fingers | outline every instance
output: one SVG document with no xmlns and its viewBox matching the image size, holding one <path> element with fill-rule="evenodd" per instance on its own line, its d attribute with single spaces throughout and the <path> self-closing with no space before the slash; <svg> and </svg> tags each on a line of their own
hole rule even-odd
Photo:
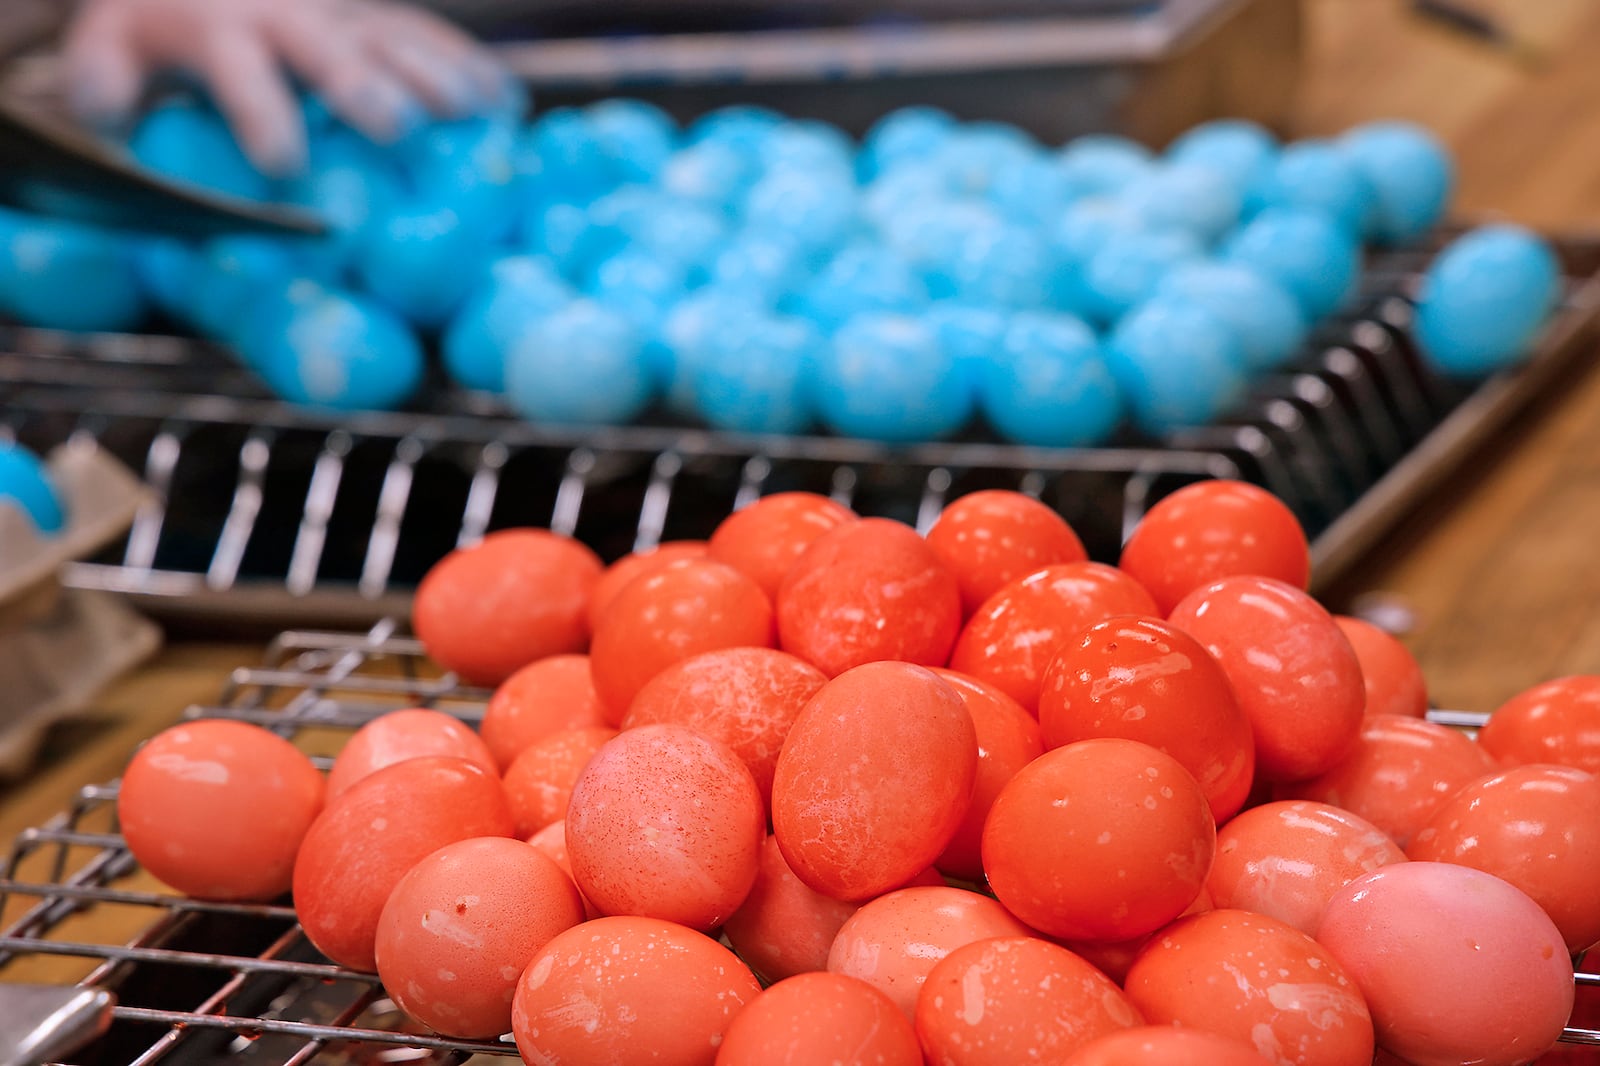
<svg viewBox="0 0 1600 1066">
<path fill-rule="evenodd" d="M 230 123 L 244 152 L 263 173 L 273 176 L 286 176 L 303 169 L 306 159 L 306 136 L 298 105 L 266 39 L 246 29 L 231 27 L 217 29 L 204 48 L 203 72 L 217 106 Z"/>
<path fill-rule="evenodd" d="M 68 104 L 82 122 L 98 128 L 109 129 L 122 125 L 130 118 L 140 96 L 147 71 L 119 9 L 113 5 L 92 5 L 72 26 L 63 49 L 63 59 L 67 74 Z"/>
<path fill-rule="evenodd" d="M 420 102 L 386 66 L 368 54 L 354 35 L 344 32 L 330 32 L 325 22 L 301 16 L 301 12 L 290 10 L 270 23 L 267 30 L 272 43 L 290 68 L 317 93 L 332 112 L 377 143 L 391 143 L 420 125 L 426 116 Z"/>
<path fill-rule="evenodd" d="M 373 5 L 370 44 L 409 83 L 437 114 L 455 117 L 492 110 L 508 103 L 511 83 L 508 75 L 476 41 L 449 23 L 416 8 L 401 4 Z"/>
</svg>

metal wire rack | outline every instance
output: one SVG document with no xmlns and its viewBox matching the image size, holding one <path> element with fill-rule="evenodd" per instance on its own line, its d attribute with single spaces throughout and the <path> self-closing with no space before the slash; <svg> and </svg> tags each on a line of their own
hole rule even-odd
<svg viewBox="0 0 1600 1066">
<path fill-rule="evenodd" d="M 1528 364 L 1479 383 L 1451 382 L 1428 369 L 1409 340 L 1410 292 L 1432 248 L 1388 252 L 1374 258 L 1356 311 L 1320 329 L 1296 362 L 1257 382 L 1238 406 L 1213 424 L 1156 441 L 1129 437 L 1103 449 L 1038 449 L 1005 445 L 976 431 L 959 441 L 899 448 L 822 436 L 770 437 L 726 435 L 661 417 L 642 425 L 576 433 L 521 423 L 495 398 L 433 383 L 417 408 L 404 412 L 342 414 L 299 409 L 272 399 L 260 382 L 221 352 L 183 337 L 105 335 L 90 338 L 0 328 L 0 428 L 39 450 L 87 434 L 139 472 L 160 497 L 138 515 L 125 539 L 65 573 L 68 584 L 129 594 L 150 612 L 277 629 L 299 625 L 352 629 L 407 612 L 410 592 L 426 569 L 452 548 L 509 525 L 540 525 L 579 537 L 608 559 L 664 539 L 707 537 L 720 518 L 757 495 L 793 488 L 827 493 L 859 510 L 927 527 L 947 500 L 979 488 L 1013 488 L 1038 496 L 1069 518 L 1096 559 L 1114 560 L 1126 533 L 1151 503 L 1184 484 L 1205 477 L 1240 477 L 1262 484 L 1288 502 L 1312 536 L 1316 580 L 1335 579 L 1430 486 L 1570 365 L 1590 354 L 1600 307 L 1600 245 L 1562 244 L 1568 279 L 1566 298 Z"/>
<path fill-rule="evenodd" d="M 288 905 L 206 903 L 175 896 L 141 873 L 115 829 L 116 782 L 83 788 L 69 811 L 17 838 L 0 879 L 0 1004 L 8 981 L 44 979 L 111 991 L 117 998 L 108 1030 L 70 1060 L 75 1066 L 207 1062 L 226 1056 L 243 1064 L 461 1062 L 475 1055 L 514 1056 L 510 1043 L 443 1039 L 408 1026 L 373 976 L 334 966 L 308 945 Z M 190 708 L 187 717 L 221 717 L 261 724 L 290 738 L 325 766 L 352 730 L 382 713 L 403 706 L 433 706 L 473 724 L 480 719 L 488 692 L 464 687 L 430 667 L 417 641 L 397 636 L 395 624 L 385 621 L 364 633 L 286 632 L 270 643 L 262 666 L 235 671 L 216 704 Z M 1600 1047 L 1600 1029 L 1568 1028 L 1565 1043 Z M 1470 728 L 1482 723 L 1484 715 L 1436 711 L 1435 720 Z M 1579 991 L 1600 993 L 1600 974 L 1581 973 Z"/>
</svg>

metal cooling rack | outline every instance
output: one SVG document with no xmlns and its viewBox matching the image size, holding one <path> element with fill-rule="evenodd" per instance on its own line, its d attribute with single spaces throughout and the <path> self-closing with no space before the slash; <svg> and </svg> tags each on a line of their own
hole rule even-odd
<svg viewBox="0 0 1600 1066">
<path fill-rule="evenodd" d="M 1109 449 L 1059 450 L 1013 447 L 973 434 L 960 441 L 900 448 L 822 436 L 764 437 L 723 434 L 658 418 L 652 424 L 584 432 L 546 429 L 520 422 L 494 398 L 431 382 L 421 406 L 408 412 L 340 414 L 302 410 L 275 400 L 225 353 L 182 337 L 74 336 L 0 327 L 0 428 L 41 451 L 86 433 L 141 474 L 162 499 L 139 513 L 126 539 L 64 575 L 73 586 L 122 592 L 159 616 L 277 629 L 297 624 L 350 629 L 409 612 L 409 594 L 428 567 L 448 551 L 498 527 L 536 525 L 575 535 L 608 559 L 664 539 L 704 538 L 729 511 L 763 493 L 799 488 L 826 493 L 860 511 L 928 527 L 946 501 L 977 488 L 1012 488 L 1040 497 L 1072 522 L 1094 558 L 1113 562 L 1129 529 L 1155 500 L 1197 478 L 1239 477 L 1261 484 L 1288 502 L 1313 538 L 1314 580 L 1325 585 L 1346 569 L 1430 488 L 1543 388 L 1592 351 L 1600 303 L 1600 243 L 1564 244 L 1566 298 L 1527 365 L 1472 386 L 1441 378 L 1426 368 L 1408 338 L 1411 292 L 1431 247 L 1375 256 L 1356 312 L 1319 329 L 1298 361 L 1255 383 L 1242 403 L 1215 424 L 1157 441 L 1125 438 Z"/>
<path fill-rule="evenodd" d="M 36 968 L 68 960 L 83 972 L 54 981 L 110 991 L 117 999 L 108 1030 L 69 1060 L 78 1066 L 207 1063 L 225 1056 L 243 1066 L 318 1063 L 462 1062 L 474 1055 L 515 1056 L 510 1043 L 449 1040 L 412 1031 L 373 977 L 330 964 L 307 943 L 288 906 L 206 903 L 173 896 L 138 871 L 113 823 L 117 782 L 83 788 L 70 810 L 17 838 L 0 884 L 0 1007 L 8 981 L 38 980 Z M 383 712 L 406 706 L 432 706 L 476 724 L 489 694 L 437 676 L 417 641 L 396 637 L 394 623 L 384 621 L 362 635 L 288 631 L 270 643 L 262 666 L 234 672 L 216 705 L 192 707 L 186 717 L 221 717 L 261 724 L 290 738 L 325 766 L 350 732 Z M 93 915 L 103 930 L 116 918 L 127 930 L 125 939 L 86 936 L 81 916 Z M 1600 1046 L 1600 1030 L 1569 1028 L 1562 1038 L 1568 1044 Z M 1466 727 L 1481 725 L 1485 715 L 1438 711 L 1435 719 Z M 1600 974 L 1579 974 L 1578 984 L 1600 989 Z"/>
</svg>

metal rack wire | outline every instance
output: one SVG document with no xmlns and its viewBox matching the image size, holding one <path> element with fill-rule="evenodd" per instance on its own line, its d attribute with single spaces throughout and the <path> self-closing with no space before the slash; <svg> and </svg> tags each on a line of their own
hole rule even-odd
<svg viewBox="0 0 1600 1066">
<path fill-rule="evenodd" d="M 68 584 L 129 594 L 151 613 L 279 629 L 291 626 L 360 627 L 407 611 L 410 591 L 430 565 L 452 548 L 506 525 L 539 525 L 575 535 L 609 558 L 666 539 L 705 537 L 723 515 L 757 495 L 791 488 L 825 492 L 865 513 L 895 517 L 925 528 L 948 499 L 979 488 L 1015 488 L 1044 499 L 1073 522 L 1094 558 L 1113 560 L 1129 527 L 1159 497 L 1195 479 L 1229 475 L 1261 483 L 1289 503 L 1311 535 L 1317 580 L 1335 579 L 1429 487 L 1555 377 L 1589 353 L 1600 311 L 1600 247 L 1568 241 L 1562 248 L 1568 279 L 1566 298 L 1528 365 L 1478 383 L 1450 382 L 1429 370 L 1408 340 L 1411 289 L 1432 248 L 1385 252 L 1372 262 L 1357 311 L 1320 329 L 1297 361 L 1255 384 L 1237 407 L 1215 423 L 1158 441 L 1128 437 L 1104 449 L 1035 449 L 1002 444 L 976 430 L 959 441 L 899 448 L 825 436 L 769 437 L 724 434 L 658 417 L 648 424 L 591 431 L 560 430 L 521 423 L 494 397 L 457 391 L 438 380 L 412 411 L 344 414 L 298 409 L 278 401 L 224 353 L 186 338 L 154 336 L 79 337 L 0 327 L 0 428 L 39 450 L 87 434 L 140 473 L 160 497 L 138 516 L 125 540 L 65 573 Z"/>
<path fill-rule="evenodd" d="M 84 787 L 69 811 L 19 837 L 11 851 L 0 887 L 0 982 L 32 979 L 31 972 L 68 962 L 81 970 L 59 980 L 110 990 L 119 998 L 108 1030 L 71 1061 L 80 1066 L 207 1062 L 226 1054 L 243 1064 L 327 1062 L 461 1062 L 474 1055 L 515 1056 L 510 1043 L 444 1039 L 408 1026 L 373 976 L 331 965 L 308 944 L 287 905 L 204 903 L 172 895 L 141 874 L 113 825 L 117 783 Z M 348 733 L 379 714 L 403 706 L 433 706 L 473 723 L 480 720 L 487 695 L 431 670 L 417 641 L 396 636 L 394 623 L 383 622 L 364 633 L 287 632 L 270 643 L 262 666 L 235 671 L 216 704 L 190 708 L 187 717 L 224 717 L 263 725 L 288 736 L 325 766 Z M 102 930 L 113 916 L 126 917 L 126 938 L 86 935 L 80 916 L 92 912 Z M 1568 1028 L 1564 1042 L 1600 1047 L 1600 1030 Z M 1481 724 L 1484 716 L 1440 711 L 1436 719 L 1468 727 Z M 1600 989 L 1600 975 L 1584 973 L 1579 984 Z"/>
</svg>

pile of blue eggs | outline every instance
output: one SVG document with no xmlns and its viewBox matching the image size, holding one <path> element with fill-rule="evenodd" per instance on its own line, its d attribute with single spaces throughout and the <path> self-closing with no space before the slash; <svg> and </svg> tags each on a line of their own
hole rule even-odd
<svg viewBox="0 0 1600 1066">
<path fill-rule="evenodd" d="M 67 521 L 66 510 L 48 469 L 38 456 L 15 441 L 0 439 L 0 507 L 18 510 L 36 532 L 44 536 L 54 536 L 65 528 Z M 0 566 L 6 561 L 0 557 Z"/>
<path fill-rule="evenodd" d="M 234 195 L 302 204 L 329 219 L 334 235 L 312 243 L 237 236 L 194 247 L 0 215 L 12 252 L 0 264 L 0 307 L 28 321 L 74 329 L 124 328 L 138 321 L 146 305 L 228 344 L 286 399 L 355 409 L 401 405 L 420 387 L 430 346 L 458 386 L 498 394 L 531 422 L 559 426 L 621 425 L 657 409 L 737 433 L 832 433 L 898 443 L 948 438 L 981 419 L 1004 439 L 1043 447 L 1102 444 L 1127 425 L 1151 437 L 1216 418 L 1259 375 L 1293 358 L 1316 323 L 1348 307 L 1361 278 L 1363 246 L 1411 243 L 1437 226 L 1455 183 L 1451 158 L 1429 132 L 1399 121 L 1367 124 L 1336 138 L 1282 144 L 1258 125 L 1229 119 L 1195 127 L 1158 154 L 1126 138 L 1092 134 L 1049 148 L 1018 128 L 915 107 L 888 114 L 858 143 L 834 126 L 744 105 L 711 112 L 683 129 L 651 104 L 619 98 L 584 107 L 429 125 L 382 149 L 309 106 L 310 168 L 297 180 L 268 182 L 248 166 L 214 113 L 196 103 L 172 102 L 148 114 L 129 147 L 150 168 Z M 1558 272 L 1537 237 L 1505 228 L 1446 254 L 1424 284 L 1418 331 L 1427 351 L 1450 373 L 1480 374 L 1520 357 L 1551 305 Z"/>
</svg>

